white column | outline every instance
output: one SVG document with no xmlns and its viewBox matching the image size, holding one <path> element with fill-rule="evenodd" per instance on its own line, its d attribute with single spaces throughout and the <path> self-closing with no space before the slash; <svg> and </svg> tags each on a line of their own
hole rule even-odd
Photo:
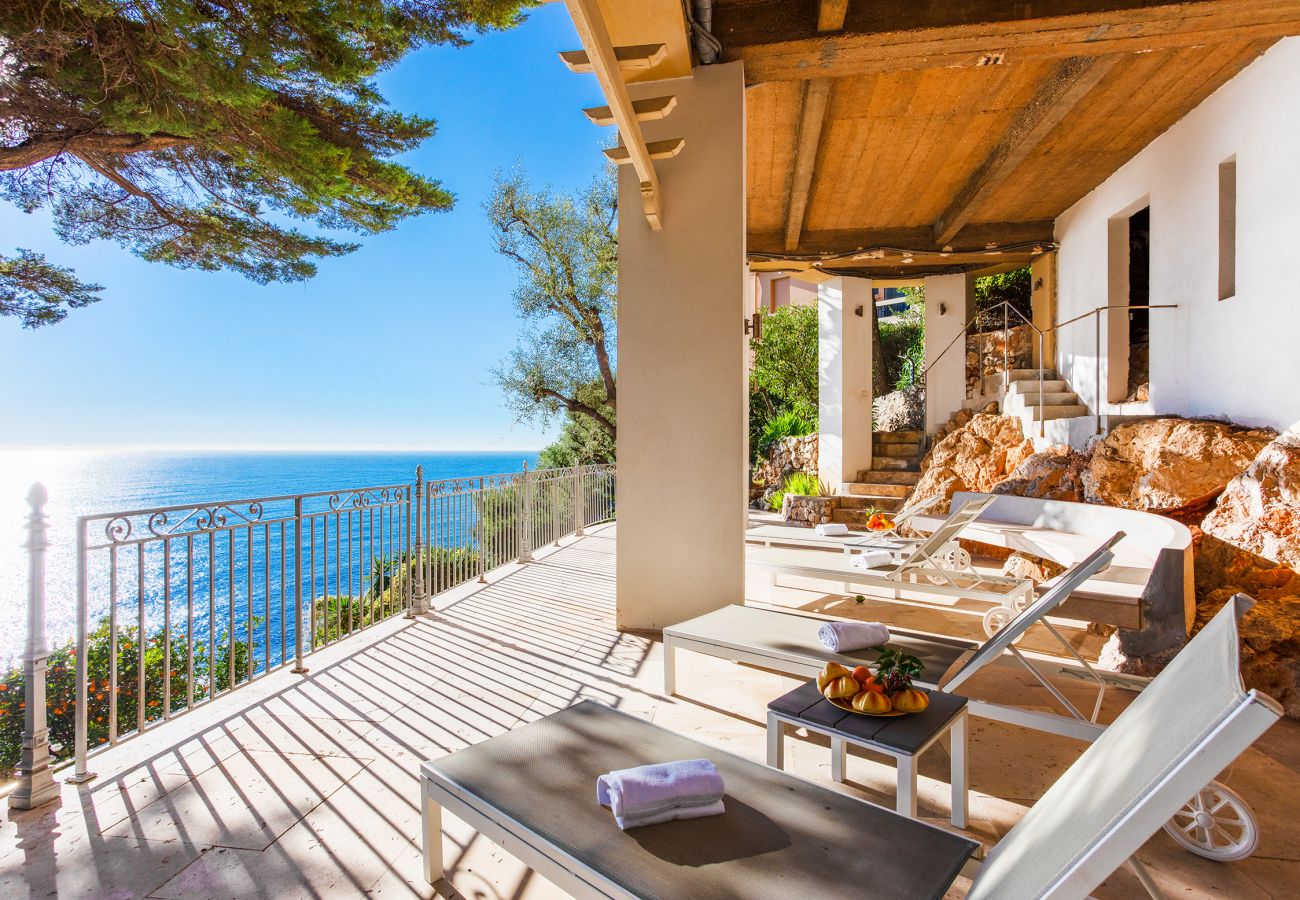
<svg viewBox="0 0 1300 900">
<path fill-rule="evenodd" d="M 619 278 L 617 534 L 617 625 L 623 629 L 658 629 L 744 599 L 744 533 L 748 479 L 746 452 L 747 387 L 743 322 L 746 318 L 744 88 L 742 65 L 733 63 L 696 68 L 693 77 L 628 86 L 633 98 L 674 94 L 678 105 L 666 119 L 644 123 L 647 141 L 683 137 L 686 145 L 678 157 L 658 163 L 664 201 L 663 229 L 651 231 L 643 215 L 636 177 L 629 165 L 619 171 Z"/>
<path fill-rule="evenodd" d="M 871 280 L 859 278 L 835 278 L 818 285 L 819 352 L 819 431 L 818 460 L 819 478 L 834 490 L 842 492 L 845 483 L 856 481 L 860 470 L 870 469 L 872 460 L 872 401 Z"/>
<path fill-rule="evenodd" d="M 925 307 L 926 427 L 927 433 L 932 434 L 964 405 L 966 390 L 966 369 L 965 325 L 973 308 L 973 280 L 964 274 L 928 277 L 924 279 Z"/>
</svg>

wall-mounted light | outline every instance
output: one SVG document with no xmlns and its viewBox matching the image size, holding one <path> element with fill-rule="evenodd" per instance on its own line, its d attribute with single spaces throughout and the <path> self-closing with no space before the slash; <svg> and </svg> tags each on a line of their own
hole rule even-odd
<svg viewBox="0 0 1300 900">
<path fill-rule="evenodd" d="M 1040 277 L 1033 283 L 1033 290 L 1037 291 L 1043 289 L 1044 281 L 1042 277 Z"/>
<path fill-rule="evenodd" d="M 864 309 L 863 305 L 857 305 L 854 310 L 856 317 L 864 317 Z"/>
<path fill-rule="evenodd" d="M 946 304 L 941 302 L 939 305 L 939 315 L 942 316 L 946 314 L 947 310 Z"/>
</svg>

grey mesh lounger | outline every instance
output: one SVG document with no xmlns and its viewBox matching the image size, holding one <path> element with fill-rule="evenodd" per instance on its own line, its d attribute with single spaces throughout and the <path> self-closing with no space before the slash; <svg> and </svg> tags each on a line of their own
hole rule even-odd
<svg viewBox="0 0 1300 900">
<path fill-rule="evenodd" d="M 1281 706 L 1263 694 L 1244 690 L 1237 669 L 1237 616 L 1251 601 L 1239 595 L 1212 620 L 995 846 L 981 867 L 965 866 L 976 846 L 964 838 L 704 745 L 590 701 L 421 766 L 425 876 L 431 883 L 444 876 L 441 820 L 444 807 L 575 897 L 898 898 L 941 897 L 964 867 L 973 877 L 969 900 L 1020 898 L 1082 899 L 1119 866 L 1129 863 L 1153 897 L 1160 896 L 1150 876 L 1131 855 L 1212 777 L 1229 764 L 1281 716 Z M 726 815 L 618 832 L 608 812 L 595 803 L 594 779 L 610 769 L 656 761 L 703 756 L 717 763 L 727 784 Z"/>
</svg>

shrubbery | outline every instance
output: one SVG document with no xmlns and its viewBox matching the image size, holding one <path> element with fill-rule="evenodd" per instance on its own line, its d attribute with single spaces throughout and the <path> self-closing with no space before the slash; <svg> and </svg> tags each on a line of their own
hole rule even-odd
<svg viewBox="0 0 1300 900">
<path fill-rule="evenodd" d="M 778 512 L 782 509 L 785 496 L 791 494 L 798 496 L 822 496 L 826 493 L 816 477 L 805 472 L 794 472 L 787 477 L 779 489 L 771 495 L 769 501 L 773 510 Z"/>
</svg>

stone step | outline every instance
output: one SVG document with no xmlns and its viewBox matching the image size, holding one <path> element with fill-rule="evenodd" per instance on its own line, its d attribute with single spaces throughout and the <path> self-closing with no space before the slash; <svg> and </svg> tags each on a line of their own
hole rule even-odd
<svg viewBox="0 0 1300 900">
<path fill-rule="evenodd" d="M 914 486 L 919 480 L 921 475 L 920 471 L 899 470 L 893 471 L 863 470 L 858 472 L 856 482 L 863 483 L 901 485 Z"/>
<path fill-rule="evenodd" d="M 1027 407 L 1038 406 L 1071 406 L 1080 404 L 1080 399 L 1077 393 L 1070 391 L 1062 391 L 1060 392 L 1045 392 L 1041 394 L 1035 393 L 1023 395 L 1022 404 Z"/>
<path fill-rule="evenodd" d="M 1029 406 L 1028 410 L 1033 421 L 1050 420 L 1068 418 L 1091 415 L 1089 408 L 1082 404 L 1065 405 Z"/>
<path fill-rule="evenodd" d="M 1029 369 L 1011 369 L 1009 375 L 1009 380 L 1013 382 L 1024 380 L 1032 380 L 1037 381 L 1039 373 L 1038 369 L 1031 368 Z M 1058 377 L 1055 369 L 1043 369 L 1043 376 L 1044 380 L 1053 380 Z"/>
<path fill-rule="evenodd" d="M 832 522 L 842 523 L 860 529 L 865 530 L 870 513 L 868 509 L 844 508 L 836 508 L 831 511 Z M 874 504 L 877 508 L 889 513 L 896 512 L 902 508 L 902 501 L 883 498 L 880 503 Z"/>
<path fill-rule="evenodd" d="M 917 430 L 903 430 L 891 432 L 873 432 L 873 443 L 877 444 L 898 443 L 920 443 L 924 438 L 924 432 Z"/>
<path fill-rule="evenodd" d="M 873 456 L 872 465 L 872 473 L 885 470 L 906 471 L 919 471 L 918 464 L 914 458 L 901 458 L 882 456 Z M 871 480 L 870 478 L 860 480 Z"/>
<path fill-rule="evenodd" d="M 901 498 L 885 496 L 861 496 L 839 495 L 837 499 L 840 508 L 853 509 L 883 508 L 887 505 L 901 500 Z"/>
<path fill-rule="evenodd" d="M 1036 378 L 1028 381 L 1012 381 L 1007 392 L 1020 395 L 1038 394 L 1040 385 Z M 1062 392 L 1071 390 L 1067 381 L 1060 379 L 1044 379 L 1041 386 L 1043 393 Z"/>
<path fill-rule="evenodd" d="M 874 442 L 873 447 L 873 456 L 877 456 L 901 458 L 914 458 L 919 457 L 921 449 L 920 442 L 905 443 L 901 442 L 893 443 L 886 443 Z"/>
<path fill-rule="evenodd" d="M 845 485 L 847 494 L 851 496 L 901 498 L 907 497 L 912 492 L 912 485 L 906 484 L 894 484 L 871 481 L 849 483 Z"/>
</svg>

